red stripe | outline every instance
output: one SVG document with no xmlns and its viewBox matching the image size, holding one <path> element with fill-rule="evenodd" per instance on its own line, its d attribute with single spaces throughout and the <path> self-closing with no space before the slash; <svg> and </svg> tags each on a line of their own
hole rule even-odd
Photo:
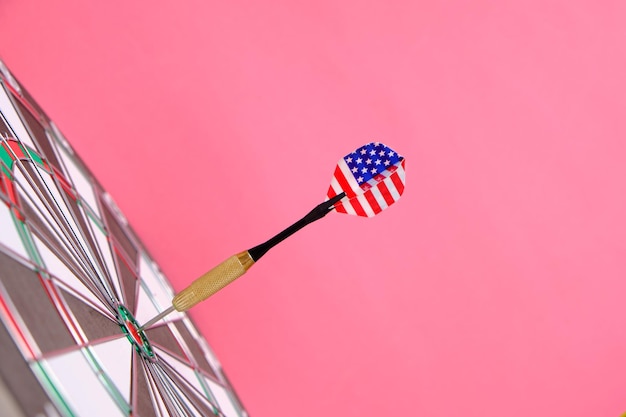
<svg viewBox="0 0 626 417">
<path fill-rule="evenodd" d="M 328 199 L 331 199 L 337 195 L 335 191 L 332 186 L 330 186 L 328 191 L 327 194 Z"/>
<path fill-rule="evenodd" d="M 356 197 L 349 200 L 349 203 L 353 208 L 357 215 L 364 217 L 368 217 L 366 213 L 357 198 Z"/>
<path fill-rule="evenodd" d="M 335 170 L 334 176 L 337 180 L 342 190 L 346 192 L 346 195 L 350 198 L 354 197 L 356 195 L 355 193 L 350 186 L 339 166 L 337 166 Z"/>
<path fill-rule="evenodd" d="M 378 189 L 379 189 L 388 206 L 389 206 L 395 202 L 395 201 L 388 188 L 384 182 L 380 182 L 378 185 Z"/>
<path fill-rule="evenodd" d="M 347 213 L 347 211 L 346 210 L 341 202 L 337 202 L 334 206 L 336 211 L 342 213 Z M 337 195 L 335 191 L 332 186 L 330 186 L 328 191 L 327 196 L 330 200 L 331 199 Z"/>
<path fill-rule="evenodd" d="M 402 194 L 404 190 L 404 185 L 399 176 L 397 172 L 391 175 L 391 179 L 397 190 L 399 195 L 403 195 Z"/>
<path fill-rule="evenodd" d="M 373 211 L 374 211 L 374 214 L 379 214 L 382 210 L 371 190 L 368 190 L 368 191 L 364 193 L 364 195 Z"/>
</svg>

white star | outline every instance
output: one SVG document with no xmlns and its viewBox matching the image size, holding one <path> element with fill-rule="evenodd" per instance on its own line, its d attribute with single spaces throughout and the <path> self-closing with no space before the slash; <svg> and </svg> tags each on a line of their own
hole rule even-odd
<svg viewBox="0 0 626 417">
<path fill-rule="evenodd" d="M 381 164 L 381 160 L 379 159 L 378 158 L 375 162 L 376 165 L 380 165 Z"/>
<path fill-rule="evenodd" d="M 374 168 L 372 168 L 371 171 L 372 174 L 376 173 L 377 170 Z"/>
<path fill-rule="evenodd" d="M 357 164 L 361 164 L 362 162 L 362 158 L 358 158 L 356 161 Z"/>
<path fill-rule="evenodd" d="M 370 156 L 371 154 L 372 156 L 376 154 L 376 151 L 375 150 L 371 150 L 370 152 Z"/>
<path fill-rule="evenodd" d="M 368 169 L 367 171 L 367 168 L 362 168 L 361 172 L 363 173 L 367 173 Z"/>
<path fill-rule="evenodd" d="M 362 178 L 361 176 L 357 178 L 357 180 L 359 183 L 363 182 L 364 178 L 363 180 L 363 176 Z"/>
<path fill-rule="evenodd" d="M 379 157 L 380 155 L 381 157 L 385 155 L 385 151 L 383 150 L 382 149 L 379 153 Z"/>
<path fill-rule="evenodd" d="M 351 169 L 352 173 L 357 173 L 358 172 L 358 168 L 355 167 Z"/>
<path fill-rule="evenodd" d="M 390 161 L 388 160 L 387 159 L 384 163 L 385 166 L 389 166 L 390 165 Z"/>
<path fill-rule="evenodd" d="M 366 160 L 366 164 L 368 164 L 368 165 L 372 163 L 372 159 L 367 158 L 369 159 Z"/>
<path fill-rule="evenodd" d="M 346 160 L 347 163 L 351 163 L 353 159 L 350 157 L 349 156 Z"/>
<path fill-rule="evenodd" d="M 389 157 L 393 157 L 395 153 L 392 151 L 391 150 L 388 154 Z"/>
<path fill-rule="evenodd" d="M 366 150 L 367 149 L 363 148 L 360 153 L 362 154 L 360 155 L 365 155 L 366 154 Z"/>
</svg>

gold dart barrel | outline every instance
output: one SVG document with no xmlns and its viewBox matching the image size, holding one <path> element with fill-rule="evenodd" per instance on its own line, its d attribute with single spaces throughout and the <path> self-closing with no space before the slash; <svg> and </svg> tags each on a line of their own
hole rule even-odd
<svg viewBox="0 0 626 417">
<path fill-rule="evenodd" d="M 243 275 L 254 263 L 254 261 L 247 250 L 238 254 L 232 256 L 221 263 L 198 278 L 173 298 L 172 304 L 177 311 L 182 312 L 187 310 L 214 294 L 236 279 Z"/>
</svg>

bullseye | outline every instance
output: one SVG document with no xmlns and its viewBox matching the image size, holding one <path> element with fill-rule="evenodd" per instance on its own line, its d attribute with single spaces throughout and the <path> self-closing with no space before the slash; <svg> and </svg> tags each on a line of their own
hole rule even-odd
<svg viewBox="0 0 626 417">
<path fill-rule="evenodd" d="M 140 344 L 140 346 L 143 342 L 139 333 L 135 327 L 132 322 L 126 320 L 125 325 L 133 339 L 135 343 Z"/>
<path fill-rule="evenodd" d="M 150 361 L 155 361 L 156 359 L 151 346 L 144 332 L 138 328 L 140 328 L 139 324 L 127 308 L 122 305 L 118 305 L 118 323 L 123 332 L 139 354 Z"/>
</svg>

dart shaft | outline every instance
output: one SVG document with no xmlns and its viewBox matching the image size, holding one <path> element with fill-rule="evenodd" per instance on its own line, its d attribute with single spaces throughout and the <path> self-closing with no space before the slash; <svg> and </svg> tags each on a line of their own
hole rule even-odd
<svg viewBox="0 0 626 417">
<path fill-rule="evenodd" d="M 312 222 L 320 219 L 331 211 L 335 203 L 345 196 L 345 192 L 335 197 L 318 205 L 304 217 L 266 242 L 251 249 L 232 256 L 198 278 L 172 299 L 173 309 L 181 312 L 189 309 L 217 292 L 241 276 L 261 257 L 270 249 L 285 239 Z"/>
<path fill-rule="evenodd" d="M 148 328 L 157 322 L 171 313 L 175 310 L 174 306 L 171 306 L 150 320 L 138 329 L 140 331 L 144 330 L 144 329 Z"/>
<path fill-rule="evenodd" d="M 309 224 L 324 217 L 331 211 L 335 204 L 347 195 L 344 192 L 318 205 L 313 209 L 304 217 L 281 232 L 267 241 L 250 249 L 248 251 L 255 262 L 269 250 L 285 239 Z"/>
</svg>

